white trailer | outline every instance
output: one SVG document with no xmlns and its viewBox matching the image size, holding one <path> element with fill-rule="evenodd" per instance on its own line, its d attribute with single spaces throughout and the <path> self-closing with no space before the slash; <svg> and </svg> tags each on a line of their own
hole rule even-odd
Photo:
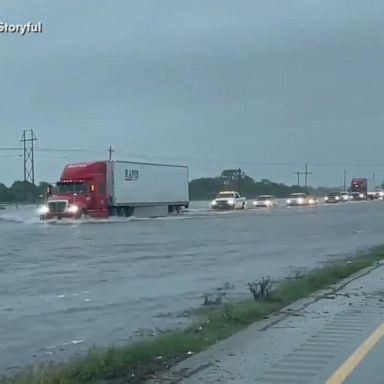
<svg viewBox="0 0 384 384">
<path fill-rule="evenodd" d="M 136 216 L 141 215 L 148 216 L 153 211 L 155 215 L 161 215 L 180 210 L 181 208 L 189 206 L 189 191 L 188 170 L 187 166 L 145 163 L 126 161 L 111 161 L 107 163 L 107 193 L 109 197 L 109 206 L 113 209 L 117 209 L 126 207 L 130 210 L 129 215 L 133 214 Z"/>
</svg>

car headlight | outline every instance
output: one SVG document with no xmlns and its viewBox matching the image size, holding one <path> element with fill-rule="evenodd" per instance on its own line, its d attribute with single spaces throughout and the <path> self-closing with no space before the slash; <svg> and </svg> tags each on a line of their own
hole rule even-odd
<svg viewBox="0 0 384 384">
<path fill-rule="evenodd" d="M 343 200 L 348 200 L 348 196 L 344 195 L 343 194 L 343 198 L 342 196 Z"/>
<path fill-rule="evenodd" d="M 298 198 L 297 201 L 298 204 L 303 204 L 304 203 L 304 199 L 302 198 Z"/>
<path fill-rule="evenodd" d="M 338 200 L 341 198 L 338 196 L 336 196 L 335 199 Z"/>
<path fill-rule="evenodd" d="M 286 200 L 287 204 L 291 204 L 291 199 L 288 199 Z"/>
<path fill-rule="evenodd" d="M 328 196 L 324 197 L 324 200 L 327 201 L 328 201 Z"/>
<path fill-rule="evenodd" d="M 309 199 L 309 204 L 315 204 L 315 200 L 313 199 Z"/>
<path fill-rule="evenodd" d="M 216 205 L 217 204 L 216 200 L 213 200 L 211 203 L 211 205 Z"/>
<path fill-rule="evenodd" d="M 76 205 L 72 205 L 68 207 L 68 212 L 71 213 L 77 213 L 79 209 L 80 208 Z"/>
<path fill-rule="evenodd" d="M 359 194 L 360 199 L 361 198 L 364 198 L 364 194 L 360 193 L 362 194 Z"/>
<path fill-rule="evenodd" d="M 270 200 L 266 200 L 265 202 L 266 206 L 271 206 L 272 205 L 272 201 Z"/>
<path fill-rule="evenodd" d="M 38 213 L 41 215 L 43 215 L 49 213 L 49 209 L 48 206 L 44 205 L 42 206 L 38 209 Z"/>
</svg>

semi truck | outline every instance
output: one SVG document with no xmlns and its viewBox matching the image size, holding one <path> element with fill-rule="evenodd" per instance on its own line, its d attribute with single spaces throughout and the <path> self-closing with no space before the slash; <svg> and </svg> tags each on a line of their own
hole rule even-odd
<svg viewBox="0 0 384 384">
<path fill-rule="evenodd" d="M 86 216 L 97 218 L 107 218 L 111 216 L 142 216 L 146 217 L 165 216 L 170 213 L 177 212 L 189 207 L 189 196 L 188 167 L 184 166 L 135 162 L 129 161 L 92 161 L 75 164 L 69 164 L 65 166 L 59 181 L 53 186 L 48 187 L 46 204 L 40 208 L 40 219 L 45 220 L 55 218 L 79 218 Z"/>
<path fill-rule="evenodd" d="M 353 198 L 353 200 L 366 200 L 368 197 L 368 179 L 364 178 L 353 178 L 351 182 L 351 186 L 350 189 L 351 195 Z"/>
</svg>

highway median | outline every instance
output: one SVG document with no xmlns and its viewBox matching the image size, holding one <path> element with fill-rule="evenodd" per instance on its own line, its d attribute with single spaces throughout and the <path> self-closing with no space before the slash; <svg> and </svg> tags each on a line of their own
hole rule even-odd
<svg viewBox="0 0 384 384">
<path fill-rule="evenodd" d="M 250 324 L 282 310 L 296 301 L 307 297 L 320 290 L 327 289 L 347 278 L 367 268 L 374 267 L 384 260 L 384 245 L 359 254 L 349 259 L 340 260 L 328 264 L 323 268 L 314 270 L 274 284 L 271 292 L 264 296 L 250 295 L 250 299 L 211 305 L 206 305 L 194 313 L 195 319 L 193 323 L 186 328 L 178 329 L 160 334 L 152 338 L 122 346 L 111 346 L 107 348 L 92 348 L 84 357 L 77 357 L 68 362 L 60 363 L 53 363 L 25 368 L 16 372 L 10 377 L 4 377 L 0 379 L 0 384 L 79 384 L 92 383 L 96 384 L 119 383 L 144 383 L 147 379 L 155 377 L 159 372 L 165 371 L 177 363 L 236 333 Z"/>
</svg>

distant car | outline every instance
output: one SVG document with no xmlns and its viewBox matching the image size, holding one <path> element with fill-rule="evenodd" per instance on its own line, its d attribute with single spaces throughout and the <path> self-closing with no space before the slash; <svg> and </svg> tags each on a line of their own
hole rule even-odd
<svg viewBox="0 0 384 384">
<path fill-rule="evenodd" d="M 337 203 L 343 200 L 342 199 L 341 193 L 337 192 L 330 192 L 324 199 L 326 203 Z"/>
<path fill-rule="evenodd" d="M 224 191 L 219 193 L 216 197 L 211 203 L 211 208 L 214 209 L 245 209 L 247 206 L 247 202 L 245 197 L 241 197 L 239 193 L 234 191 Z"/>
<path fill-rule="evenodd" d="M 384 190 L 382 189 L 376 189 L 375 193 L 376 197 L 376 199 L 381 200 L 383 200 L 384 198 Z"/>
<path fill-rule="evenodd" d="M 351 200 L 353 201 L 357 201 L 366 200 L 366 197 L 364 193 L 358 192 L 351 192 Z"/>
<path fill-rule="evenodd" d="M 276 203 L 273 195 L 260 195 L 254 200 L 253 205 L 255 208 L 260 207 L 270 208 L 276 206 Z"/>
<path fill-rule="evenodd" d="M 342 202 L 346 202 L 351 200 L 351 196 L 350 192 L 346 191 L 342 191 L 340 192 L 341 200 Z"/>
<path fill-rule="evenodd" d="M 288 207 L 289 206 L 301 206 L 316 205 L 319 203 L 318 202 L 317 198 L 306 194 L 307 193 L 292 193 L 289 197 L 286 202 Z"/>
</svg>

